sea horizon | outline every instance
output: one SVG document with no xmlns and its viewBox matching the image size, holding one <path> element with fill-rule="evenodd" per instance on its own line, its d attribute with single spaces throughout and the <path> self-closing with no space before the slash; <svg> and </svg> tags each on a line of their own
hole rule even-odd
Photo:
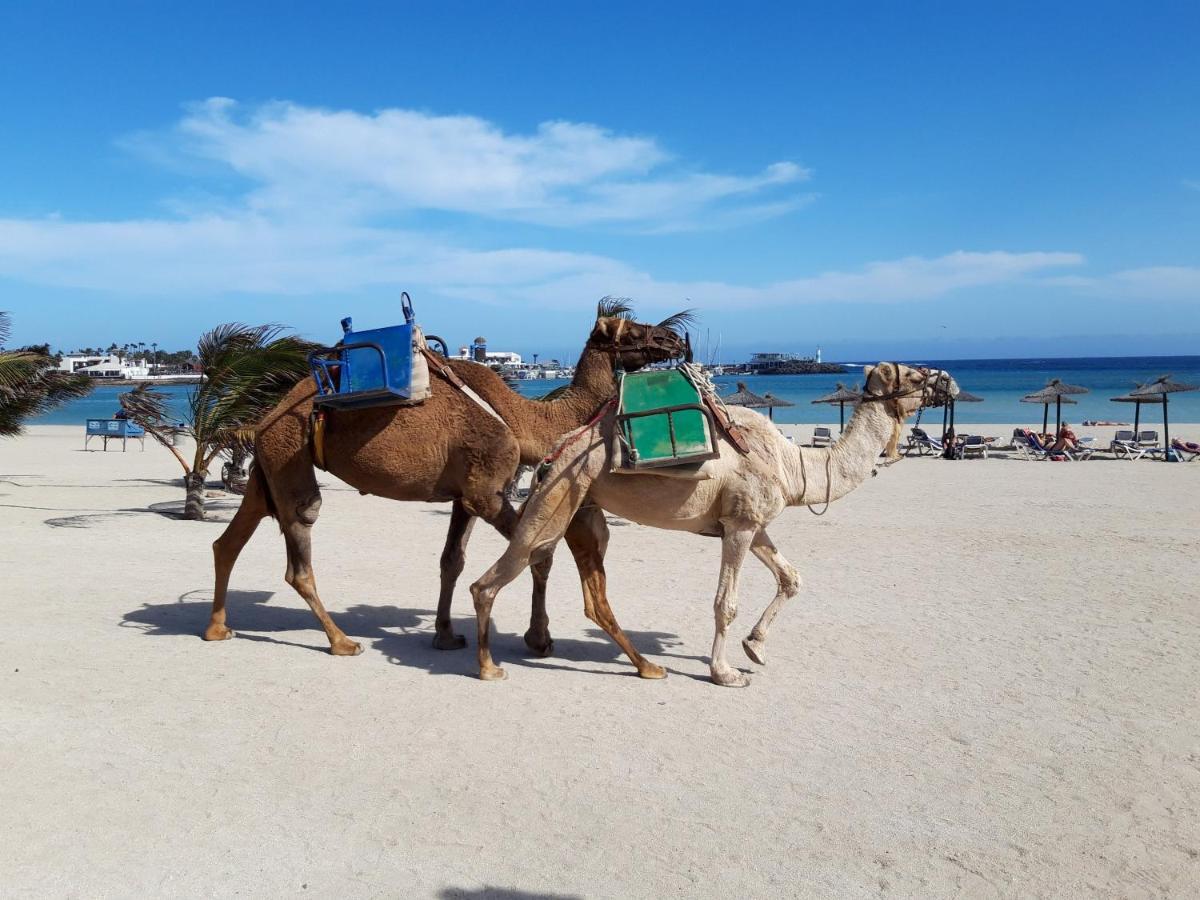
<svg viewBox="0 0 1200 900">
<path fill-rule="evenodd" d="M 1053 357 L 973 359 L 898 359 L 902 362 L 928 365 L 950 371 L 962 389 L 983 398 L 983 402 L 957 404 L 956 421 L 959 425 L 1019 422 L 1041 424 L 1042 407 L 1020 402 L 1020 398 L 1043 387 L 1051 377 L 1084 387 L 1090 392 L 1070 398 L 1076 402 L 1063 404 L 1063 419 L 1076 424 L 1086 420 L 1133 421 L 1134 404 L 1116 403 L 1110 398 L 1128 393 L 1136 385 L 1169 373 L 1181 382 L 1200 384 L 1200 355 L 1181 356 Z M 879 361 L 839 363 L 853 368 L 842 374 L 783 375 L 727 374 L 713 378 L 721 394 L 731 394 L 742 381 L 756 394 L 768 394 L 794 405 L 774 409 L 774 420 L 781 424 L 838 424 L 838 407 L 811 402 L 835 389 L 838 382 L 856 388 L 861 380 L 861 367 Z M 87 418 L 108 418 L 118 410 L 117 394 L 130 387 L 120 384 L 101 384 L 91 394 L 30 421 L 33 425 L 83 424 Z M 1172 422 L 1200 424 L 1200 391 L 1170 395 L 1169 411 Z M 564 384 L 561 379 L 519 381 L 517 391 L 534 399 Z M 182 419 L 185 414 L 188 385 L 164 385 L 169 408 Z M 1161 421 L 1161 406 L 1142 406 L 1141 420 L 1148 428 Z"/>
</svg>

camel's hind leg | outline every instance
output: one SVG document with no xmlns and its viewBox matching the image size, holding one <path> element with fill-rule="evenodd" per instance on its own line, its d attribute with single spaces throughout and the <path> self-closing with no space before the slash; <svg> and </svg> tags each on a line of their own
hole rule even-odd
<svg viewBox="0 0 1200 900">
<path fill-rule="evenodd" d="M 287 565 L 285 579 L 308 604 L 324 628 L 330 643 L 330 650 L 333 655 L 352 656 L 362 652 L 362 645 L 349 639 L 333 621 L 326 611 L 318 595 L 311 563 L 311 529 L 317 518 L 321 504 L 320 492 L 316 488 L 313 481 L 314 490 L 307 498 L 291 507 L 281 507 L 278 512 L 287 550 Z"/>
<path fill-rule="evenodd" d="M 549 630 L 549 621 L 546 605 L 546 595 L 548 580 L 553 562 L 553 554 L 546 554 L 539 559 L 532 560 L 530 566 L 533 585 L 531 604 L 530 626 L 524 635 L 524 641 L 528 648 L 540 656 L 549 656 L 553 651 L 553 642 Z"/>
<path fill-rule="evenodd" d="M 765 665 L 765 642 L 769 628 L 784 603 L 799 592 L 802 582 L 796 570 L 779 552 L 763 528 L 756 536 L 751 546 L 751 551 L 775 576 L 777 583 L 777 593 L 762 615 L 750 634 L 742 643 L 743 649 L 749 658 L 760 665 Z"/>
<path fill-rule="evenodd" d="M 666 676 L 665 669 L 646 660 L 637 650 L 620 627 L 609 605 L 606 592 L 606 576 L 603 564 L 610 533 L 603 512 L 598 506 L 583 506 L 572 519 L 565 536 L 578 568 L 582 585 L 586 616 L 604 630 L 621 648 L 637 668 L 639 676 L 649 679 L 660 679 Z"/>
<path fill-rule="evenodd" d="M 452 506 L 451 520 L 441 560 L 441 586 L 435 623 L 434 647 L 441 650 L 461 649 L 467 645 L 465 637 L 453 633 L 450 612 L 455 585 L 464 567 L 466 546 L 476 518 L 468 511 L 461 500 L 455 500 Z"/>
<path fill-rule="evenodd" d="M 723 522 L 724 532 L 722 539 L 722 560 L 718 588 L 714 605 L 716 628 L 711 661 L 711 677 L 714 683 L 725 686 L 742 687 L 749 685 L 748 677 L 730 666 L 725 657 L 725 642 L 727 630 L 737 613 L 737 582 L 741 566 L 759 529 L 740 527 L 735 522 Z"/>
<path fill-rule="evenodd" d="M 265 481 L 262 473 L 256 466 L 251 472 L 242 501 L 234 517 L 223 533 L 213 544 L 215 572 L 215 585 L 210 622 L 203 635 L 205 640 L 222 640 L 232 638 L 235 634 L 226 624 L 226 595 L 231 572 L 241 551 L 263 518 L 269 515 L 269 506 Z"/>
</svg>

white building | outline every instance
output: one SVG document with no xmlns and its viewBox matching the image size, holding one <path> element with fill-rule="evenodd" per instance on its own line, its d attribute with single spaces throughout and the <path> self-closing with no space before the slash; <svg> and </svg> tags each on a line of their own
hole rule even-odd
<svg viewBox="0 0 1200 900">
<path fill-rule="evenodd" d="M 63 356 L 58 367 L 59 371 L 71 372 L 97 378 L 130 379 L 143 379 L 149 376 L 150 370 L 145 359 L 122 359 L 116 355 L 86 356 Z"/>
<path fill-rule="evenodd" d="M 489 365 L 496 364 L 500 365 L 519 366 L 524 365 L 521 355 L 514 352 L 489 350 L 485 348 L 484 353 L 484 362 Z M 470 347 L 463 346 L 459 348 L 458 358 L 465 360 L 475 360 L 476 358 Z"/>
</svg>

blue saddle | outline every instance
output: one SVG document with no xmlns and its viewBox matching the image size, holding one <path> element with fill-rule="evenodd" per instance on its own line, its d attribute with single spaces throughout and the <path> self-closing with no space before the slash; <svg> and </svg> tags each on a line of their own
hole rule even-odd
<svg viewBox="0 0 1200 900">
<path fill-rule="evenodd" d="M 342 318 L 343 338 L 335 347 L 314 351 L 309 356 L 309 361 L 318 391 L 315 404 L 336 409 L 351 409 L 403 403 L 412 401 L 414 316 L 410 297 L 405 291 L 401 298 L 405 324 L 359 331 L 354 331 L 351 317 Z"/>
</svg>

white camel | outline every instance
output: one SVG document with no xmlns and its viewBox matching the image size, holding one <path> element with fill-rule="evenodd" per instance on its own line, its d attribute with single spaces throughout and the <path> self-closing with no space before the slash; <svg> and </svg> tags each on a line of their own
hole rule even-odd
<svg viewBox="0 0 1200 900">
<path fill-rule="evenodd" d="M 471 587 L 477 615 L 480 678 L 502 680 L 506 673 L 492 661 L 489 646 L 490 613 L 497 592 L 551 550 L 571 525 L 573 550 L 581 574 L 586 615 L 618 643 L 644 678 L 663 678 L 666 670 L 642 658 L 617 623 L 607 600 L 603 561 L 609 536 L 603 510 L 644 525 L 722 538 L 722 561 L 715 603 L 716 632 L 711 656 L 711 679 L 718 685 L 741 687 L 749 683 L 748 677 L 728 664 L 725 654 L 726 633 L 737 612 L 737 577 L 748 550 L 776 576 L 778 591 L 742 646 L 752 661 L 764 665 L 766 634 L 784 602 L 800 590 L 799 574 L 774 546 L 765 529 L 788 506 L 818 506 L 844 497 L 872 474 L 884 450 L 894 459 L 902 422 L 924 404 L 939 402 L 959 391 L 946 373 L 889 363 L 866 368 L 864 395 L 842 437 L 830 448 L 801 448 L 787 441 L 767 418 L 743 407 L 729 410 L 748 441 L 750 453 L 743 455 L 722 436 L 720 458 L 680 470 L 657 469 L 635 473 L 613 471 L 615 413 L 565 438 L 560 454 L 526 504 L 509 546 L 501 558 Z"/>
</svg>

